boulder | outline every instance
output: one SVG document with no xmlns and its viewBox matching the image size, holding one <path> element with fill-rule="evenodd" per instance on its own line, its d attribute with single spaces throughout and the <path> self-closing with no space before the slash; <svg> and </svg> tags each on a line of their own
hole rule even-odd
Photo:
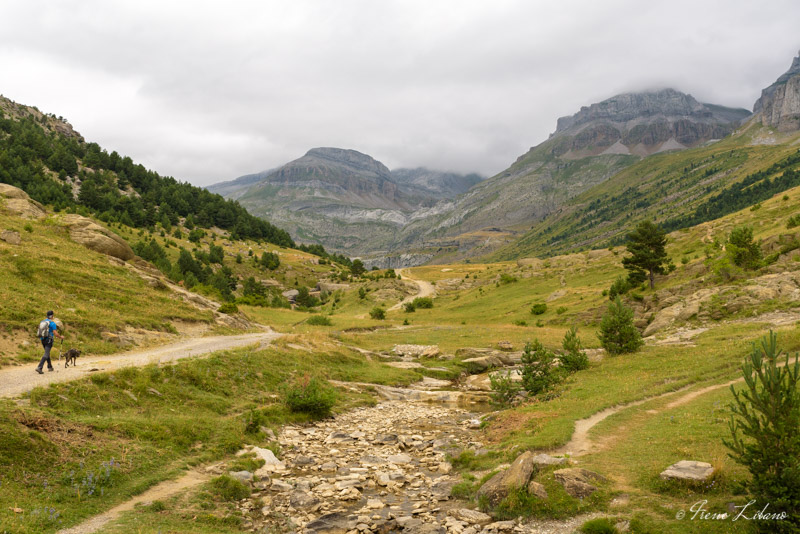
<svg viewBox="0 0 800 534">
<path fill-rule="evenodd" d="M 670 466 L 659 475 L 663 480 L 684 480 L 692 482 L 702 482 L 707 480 L 714 474 L 714 468 L 710 463 L 697 461 L 683 460 Z"/>
<path fill-rule="evenodd" d="M 254 476 L 253 473 L 245 470 L 246 471 L 238 471 L 234 472 L 234 471 L 229 472 L 230 476 L 244 483 L 248 483 L 252 481 Z"/>
<path fill-rule="evenodd" d="M 580 468 L 566 468 L 554 472 L 554 477 L 564 488 L 567 493 L 573 497 L 578 498 L 588 497 L 598 489 L 592 482 L 603 482 L 608 479 L 594 472 Z"/>
<path fill-rule="evenodd" d="M 505 340 L 497 342 L 497 348 L 502 351 L 511 351 L 513 350 L 513 346 L 512 342 Z"/>
<path fill-rule="evenodd" d="M 6 184 L 0 183 L 0 197 L 5 198 L 2 204 L 6 210 L 16 215 L 29 219 L 40 219 L 46 217 L 46 211 L 43 205 L 33 200 L 22 190 L 16 187 Z"/>
<path fill-rule="evenodd" d="M 8 243 L 12 245 L 21 245 L 21 238 L 19 232 L 8 230 L 3 230 L 0 234 L 0 240 Z"/>
<path fill-rule="evenodd" d="M 486 497 L 490 503 L 496 504 L 508 495 L 510 491 L 516 488 L 525 488 L 537 468 L 533 461 L 533 452 L 527 451 L 518 457 L 506 471 L 497 473 L 482 486 L 478 491 L 477 495 Z"/>
<path fill-rule="evenodd" d="M 92 250 L 127 261 L 131 259 L 135 256 L 132 250 L 126 241 L 114 233 L 85 217 L 75 214 L 70 214 L 63 217 L 62 222 L 69 229 L 70 237 L 72 240 Z"/>
<path fill-rule="evenodd" d="M 422 357 L 435 358 L 440 354 L 440 348 L 436 345 L 423 345 L 401 344 L 396 346 L 391 350 L 399 356 L 404 357 L 406 356 L 418 358 Z"/>
</svg>

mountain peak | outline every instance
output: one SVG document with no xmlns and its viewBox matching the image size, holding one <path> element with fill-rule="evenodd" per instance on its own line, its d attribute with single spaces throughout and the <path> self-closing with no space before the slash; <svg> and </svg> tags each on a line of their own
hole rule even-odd
<svg viewBox="0 0 800 534">
<path fill-rule="evenodd" d="M 390 171 L 384 164 L 376 160 L 370 156 L 354 150 L 331 147 L 319 147 L 310 149 L 299 161 L 308 160 L 322 160 L 347 167 L 353 170 L 362 171 L 383 178 L 390 179 Z"/>
<path fill-rule="evenodd" d="M 783 74 L 771 85 L 763 90 L 761 96 L 754 105 L 754 113 L 761 113 L 762 125 L 774 127 L 780 131 L 796 131 L 800 129 L 800 51 L 798 56 L 794 58 L 788 71 Z"/>
<path fill-rule="evenodd" d="M 750 115 L 750 111 L 702 103 L 690 95 L 670 88 L 651 91 L 624 93 L 583 108 L 572 116 L 559 118 L 556 131 L 550 138 L 556 138 L 553 153 L 570 157 L 581 157 L 603 154 L 632 154 L 643 156 L 662 151 L 693 147 L 713 139 L 719 139 L 729 134 L 739 122 Z"/>
<path fill-rule="evenodd" d="M 591 105 L 582 107 L 579 112 L 571 116 L 558 118 L 556 134 L 575 128 L 592 121 L 603 120 L 614 122 L 626 122 L 638 119 L 651 119 L 660 117 L 681 118 L 690 118 L 696 120 L 704 120 L 715 119 L 715 109 L 699 102 L 691 95 L 669 88 L 652 91 L 624 93 Z"/>
</svg>

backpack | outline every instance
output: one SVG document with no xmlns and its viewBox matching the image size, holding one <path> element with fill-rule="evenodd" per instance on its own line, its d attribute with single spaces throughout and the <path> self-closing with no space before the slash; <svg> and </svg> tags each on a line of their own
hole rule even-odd
<svg viewBox="0 0 800 534">
<path fill-rule="evenodd" d="M 50 326 L 50 319 L 45 319 L 39 323 L 37 331 L 37 337 L 40 339 L 45 339 L 51 336 L 49 325 Z"/>
</svg>

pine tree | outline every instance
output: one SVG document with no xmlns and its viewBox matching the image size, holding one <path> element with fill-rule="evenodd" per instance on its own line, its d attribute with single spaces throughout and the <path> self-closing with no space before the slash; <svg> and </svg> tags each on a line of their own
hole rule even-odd
<svg viewBox="0 0 800 534">
<path fill-rule="evenodd" d="M 668 261 L 668 257 L 665 250 L 666 242 L 666 232 L 649 220 L 645 220 L 638 225 L 634 231 L 627 236 L 627 251 L 633 255 L 622 259 L 623 266 L 629 271 L 628 279 L 636 285 L 645 279 L 645 272 L 649 277 L 650 287 L 654 289 L 654 280 L 655 274 L 666 274 L 665 266 Z"/>
<path fill-rule="evenodd" d="M 622 303 L 618 295 L 615 300 L 609 304 L 607 311 L 603 316 L 598 334 L 602 347 L 610 354 L 632 353 L 637 351 L 643 344 L 640 333 L 633 323 L 633 311 Z"/>
<path fill-rule="evenodd" d="M 731 385 L 734 401 L 731 405 L 732 415 L 729 423 L 732 439 L 723 443 L 733 451 L 729 454 L 737 462 L 747 467 L 752 475 L 749 488 L 757 503 L 751 509 L 760 511 L 768 504 L 767 513 L 777 513 L 786 512 L 789 516 L 784 520 L 757 521 L 756 526 L 759 532 L 780 533 L 800 533 L 800 413 L 800 355 L 796 352 L 791 363 L 788 353 L 783 357 L 778 347 L 776 334 L 771 331 L 758 343 L 754 343 L 752 351 L 744 363 L 742 369 L 746 387 L 740 392 Z"/>
</svg>

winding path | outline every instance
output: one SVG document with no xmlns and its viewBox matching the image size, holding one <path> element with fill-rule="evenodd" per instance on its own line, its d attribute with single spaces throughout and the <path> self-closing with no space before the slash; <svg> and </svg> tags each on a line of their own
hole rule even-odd
<svg viewBox="0 0 800 534">
<path fill-rule="evenodd" d="M 414 295 L 407 297 L 397 304 L 389 308 L 388 311 L 398 310 L 405 304 L 412 301 L 416 298 L 435 296 L 435 288 L 430 282 L 413 278 L 408 273 L 407 269 L 399 269 L 398 274 L 402 279 L 414 282 L 418 287 L 418 293 Z"/>
<path fill-rule="evenodd" d="M 270 331 L 256 333 L 227 336 L 214 336 L 194 338 L 150 349 L 132 351 L 111 355 L 87 357 L 78 357 L 76 367 L 63 368 L 63 361 L 53 360 L 55 371 L 40 375 L 35 372 L 35 362 L 28 365 L 0 370 L 0 397 L 13 397 L 18 396 L 40 386 L 46 386 L 52 383 L 66 382 L 82 378 L 95 371 L 112 371 L 125 367 L 164 363 L 195 356 L 207 355 L 214 352 L 259 344 L 264 346 L 283 335 Z"/>
</svg>

